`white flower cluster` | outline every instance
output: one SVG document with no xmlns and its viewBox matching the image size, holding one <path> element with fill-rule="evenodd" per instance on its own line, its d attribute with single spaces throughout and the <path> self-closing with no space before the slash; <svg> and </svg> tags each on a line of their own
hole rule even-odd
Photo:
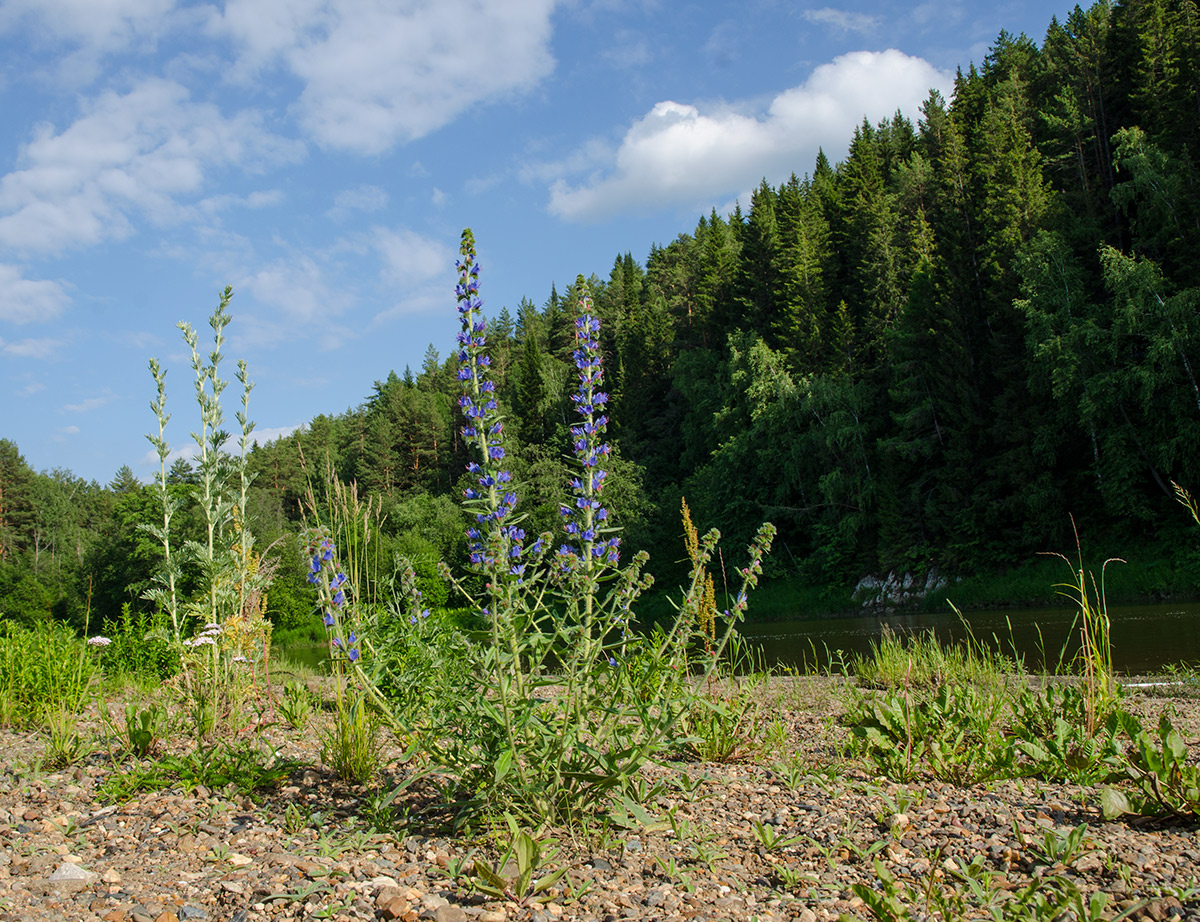
<svg viewBox="0 0 1200 922">
<path fill-rule="evenodd" d="M 214 623 L 207 623 L 201 633 L 192 639 L 183 641 L 182 646 L 190 648 L 198 648 L 206 646 L 215 646 L 218 638 L 222 632 L 221 626 Z"/>
<path fill-rule="evenodd" d="M 87 639 L 87 646 L 100 647 L 106 647 L 112 643 L 111 639 L 100 635 L 91 637 Z"/>
</svg>

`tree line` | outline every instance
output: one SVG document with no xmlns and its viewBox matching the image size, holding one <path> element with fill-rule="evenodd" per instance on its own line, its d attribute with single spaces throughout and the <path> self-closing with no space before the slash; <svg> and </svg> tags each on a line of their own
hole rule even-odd
<svg viewBox="0 0 1200 922">
<path fill-rule="evenodd" d="M 1002 32 L 980 66 L 958 72 L 951 101 L 932 91 L 914 120 L 902 115 L 858 126 L 842 163 L 825 157 L 777 186 L 765 181 L 729 216 L 713 212 L 639 262 L 630 251 L 616 256 L 609 277 L 588 280 L 601 328 L 612 407 L 613 468 L 606 498 L 630 548 L 652 549 L 655 569 L 670 575 L 682 556 L 679 504 L 685 496 L 696 520 L 741 542 L 766 518 L 777 524 L 781 548 L 773 564 L 813 581 L 835 583 L 890 569 L 962 572 L 1006 566 L 1069 540 L 1071 516 L 1089 534 L 1142 543 L 1178 514 L 1172 487 L 1200 481 L 1200 13 L 1194 0 L 1100 2 L 1052 21 L 1041 43 Z M 463 522 L 457 506 L 466 457 L 458 432 L 456 362 L 431 346 L 421 367 L 377 380 L 362 405 L 312 420 L 304 430 L 252 451 L 251 525 L 266 545 L 295 533 L 304 491 L 333 477 L 379 499 L 384 557 L 397 550 L 421 562 L 461 559 Z M 138 601 L 155 565 L 153 544 L 135 525 L 152 517 L 155 497 L 124 468 L 108 487 L 83 483 L 67 472 L 33 473 L 10 442 L 0 444 L 0 605 L 10 617 L 22 605 L 78 612 L 88 589 L 106 605 Z M 526 299 L 491 316 L 489 346 L 529 531 L 556 530 L 568 482 L 573 286 L 553 287 L 540 306 Z M 303 608 L 303 589 L 279 577 L 275 606 Z M 188 492 L 190 472 L 185 462 L 172 469 L 173 489 Z"/>
</svg>

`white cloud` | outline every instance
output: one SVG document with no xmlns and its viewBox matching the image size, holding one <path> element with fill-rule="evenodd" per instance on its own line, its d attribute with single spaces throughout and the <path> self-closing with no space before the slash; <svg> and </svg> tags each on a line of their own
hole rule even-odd
<svg viewBox="0 0 1200 922">
<path fill-rule="evenodd" d="M 109 394 L 99 395 L 87 398 L 77 403 L 62 406 L 62 412 L 81 413 L 89 413 L 106 405 L 114 399 L 113 394 Z"/>
<path fill-rule="evenodd" d="M 311 324 L 323 316 L 333 317 L 343 312 L 349 304 L 347 296 L 334 290 L 326 281 L 325 274 L 320 265 L 310 256 L 305 255 L 285 260 L 277 260 L 241 280 L 234 288 L 249 291 L 258 302 L 278 310 L 290 323 Z M 284 336 L 286 331 L 281 329 L 278 336 Z"/>
<path fill-rule="evenodd" d="M 561 176 L 552 184 L 549 211 L 568 220 L 596 220 L 627 211 L 674 205 L 702 208 L 716 199 L 756 186 L 764 175 L 773 182 L 811 169 L 819 146 L 835 160 L 845 150 L 855 126 L 865 117 L 875 122 L 900 110 L 914 113 L 933 87 L 949 95 L 954 77 L 917 58 L 892 50 L 882 52 L 853 51 L 815 69 L 806 83 L 778 94 L 762 114 L 731 109 L 702 111 L 696 106 L 670 101 L 661 102 L 629 129 L 607 171 L 597 171 L 573 187 Z"/>
<path fill-rule="evenodd" d="M 552 71 L 554 62 L 549 50 L 551 14 L 558 0 L 362 0 L 229 0 L 213 27 L 233 37 L 242 52 L 241 68 L 248 75 L 279 61 L 305 84 L 295 108 L 302 127 L 324 147 L 375 155 L 444 126 L 475 104 L 530 90 Z"/>
<path fill-rule="evenodd" d="M 255 428 L 251 434 L 252 441 L 262 445 L 284 438 L 303 428 L 303 424 L 296 424 L 288 426 L 264 428 Z"/>
<path fill-rule="evenodd" d="M 0 339 L 0 352 L 21 358 L 42 359 L 48 359 L 56 356 L 66 344 L 62 340 L 50 338 L 28 338 L 14 342 L 10 342 Z"/>
<path fill-rule="evenodd" d="M 119 50 L 140 38 L 150 38 L 160 33 L 175 5 L 175 0 L 6 0 L 0 7 L 0 32 L 11 30 L 25 19 L 37 19 L 42 30 L 56 37 L 103 51 Z"/>
<path fill-rule="evenodd" d="M 36 321 L 49 321 L 59 316 L 71 300 L 60 283 L 46 280 L 31 280 L 23 278 L 21 272 L 16 266 L 0 264 L 0 320 L 18 324 Z"/>
<path fill-rule="evenodd" d="M 404 228 L 395 229 L 376 227 L 373 231 L 375 248 L 382 262 L 382 275 L 385 282 L 407 286 L 422 283 L 447 272 L 455 260 L 449 247 Z"/>
<path fill-rule="evenodd" d="M 383 189 L 377 186 L 364 184 L 354 188 L 342 190 L 335 195 L 333 207 L 327 212 L 327 216 L 334 220 L 343 220 L 348 217 L 354 212 L 374 212 L 383 209 L 389 201 L 388 193 Z"/>
<path fill-rule="evenodd" d="M 169 80 L 147 79 L 123 95 L 109 91 L 86 104 L 84 114 L 61 133 L 45 122 L 34 129 L 34 137 L 19 151 L 19 169 L 0 178 L 0 244 L 24 252 L 56 253 L 66 249 L 129 236 L 136 218 L 143 216 L 160 225 L 187 216 L 186 200 L 203 191 L 209 171 L 230 166 L 249 168 L 296 158 L 299 152 L 295 143 L 276 138 L 264 128 L 258 114 L 246 110 L 228 119 L 212 104 L 191 102 L 187 89 Z"/>
<path fill-rule="evenodd" d="M 56 431 L 63 435 L 71 435 L 78 434 L 80 430 L 79 426 L 70 425 L 72 426 L 58 427 Z"/>
<path fill-rule="evenodd" d="M 875 31 L 880 25 L 879 18 L 865 14 L 852 12 L 827 7 L 819 9 L 807 9 L 803 11 L 803 17 L 809 22 L 829 26 L 842 32 L 854 32 L 865 34 Z"/>
</svg>

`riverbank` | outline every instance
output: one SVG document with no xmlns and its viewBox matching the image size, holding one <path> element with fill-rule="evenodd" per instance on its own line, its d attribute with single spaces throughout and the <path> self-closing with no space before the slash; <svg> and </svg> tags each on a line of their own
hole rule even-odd
<svg viewBox="0 0 1200 922">
<path fill-rule="evenodd" d="M 1055 554 L 1046 553 L 992 572 L 937 573 L 939 588 L 900 604 L 868 604 L 870 593 L 856 592 L 856 581 L 850 580 L 834 584 L 818 584 L 794 572 L 770 575 L 762 579 L 746 616 L 751 623 L 815 619 L 853 618 L 868 614 L 900 614 L 950 612 L 952 605 L 963 612 L 976 611 L 1072 607 L 1071 601 L 1060 594 L 1060 584 L 1071 581 L 1075 557 L 1069 563 Z M 1084 566 L 1111 605 L 1152 604 L 1162 602 L 1191 602 L 1200 600 L 1200 564 L 1189 548 L 1172 545 L 1150 544 L 1117 554 L 1090 553 L 1084 558 Z M 644 597 L 639 613 L 645 621 L 668 620 L 675 612 L 670 599 L 678 597 L 678 592 L 653 592 Z M 929 576 L 926 570 L 862 574 L 858 582 L 871 578 L 881 585 L 890 576 L 902 586 L 907 579 L 923 588 Z"/>
<path fill-rule="evenodd" d="M 115 780 L 195 749 L 177 742 L 148 762 L 98 751 L 59 771 L 37 767 L 46 750 L 46 734 L 0 729 L 0 921 L 70 920 L 82 922 L 254 922 L 308 919 L 434 919 L 438 922 L 644 919 L 831 922 L 844 913 L 864 920 L 873 917 L 853 886 L 884 894 L 915 908 L 927 889 L 968 894 L 962 874 L 974 874 L 995 906 L 1057 881 L 1073 886 L 1083 900 L 1106 894 L 1105 918 L 1129 909 L 1137 919 L 1200 919 L 1200 837 L 1196 823 L 1102 819 L 1097 788 L 1025 778 L 961 787 L 925 778 L 902 784 L 874 777 L 845 756 L 844 681 L 836 677 L 775 677 L 762 694 L 770 750 L 737 765 L 681 761 L 645 769 L 645 790 L 662 789 L 581 830 L 543 833 L 544 869 L 567 871 L 543 906 L 493 898 L 472 889 L 468 874 L 474 860 L 498 861 L 495 835 L 455 835 L 444 825 L 433 784 L 417 783 L 385 805 L 380 796 L 413 771 L 393 738 L 384 742 L 390 780 L 374 790 L 344 784 L 322 766 L 319 740 L 328 716 L 319 713 L 302 732 L 277 723 L 207 754 L 210 763 L 235 750 L 258 753 L 243 765 L 242 779 L 219 788 L 179 783 L 110 800 Z M 1156 685 L 1126 692 L 1122 704 L 1151 727 L 1166 707 L 1186 741 L 1200 740 L 1200 696 L 1187 687 Z M 245 794 L 236 789 L 267 765 L 285 766 L 277 781 Z M 81 717 L 80 734 L 100 740 L 105 733 L 94 707 Z M 964 915 L 985 912 L 981 896 Z"/>
</svg>

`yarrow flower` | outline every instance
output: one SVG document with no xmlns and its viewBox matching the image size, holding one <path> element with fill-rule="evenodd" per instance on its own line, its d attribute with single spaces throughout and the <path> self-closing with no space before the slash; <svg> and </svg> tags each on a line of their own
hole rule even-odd
<svg viewBox="0 0 1200 922">
<path fill-rule="evenodd" d="M 110 638 L 101 635 L 97 635 L 87 639 L 87 646 L 99 647 L 103 648 L 109 646 L 112 642 Z"/>
<path fill-rule="evenodd" d="M 608 474 L 598 465 L 612 452 L 610 446 L 602 440 L 609 420 L 602 410 L 608 404 L 608 395 L 600 390 L 604 377 L 599 341 L 600 322 L 594 313 L 592 301 L 582 276 L 576 282 L 580 291 L 575 328 L 575 346 L 573 357 L 578 372 L 579 389 L 570 397 L 580 417 L 579 423 L 570 429 L 577 461 L 583 472 L 570 481 L 575 503 L 560 507 L 565 533 L 579 543 L 562 545 L 559 551 L 560 566 L 567 571 L 577 560 L 585 572 L 592 572 L 597 566 L 618 564 L 620 538 L 601 536 L 601 524 L 608 521 L 608 511 L 598 499 Z"/>
</svg>

